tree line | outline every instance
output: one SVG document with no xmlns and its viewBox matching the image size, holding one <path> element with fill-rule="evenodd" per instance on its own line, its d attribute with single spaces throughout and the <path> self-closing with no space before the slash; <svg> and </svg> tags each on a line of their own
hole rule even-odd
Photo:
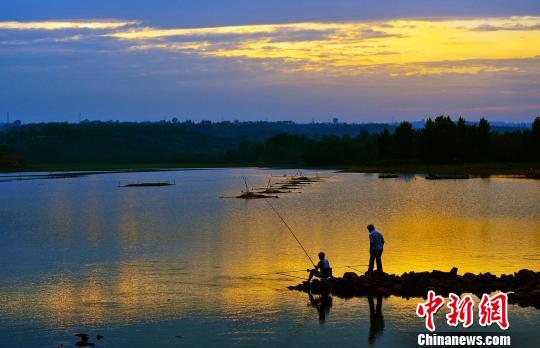
<svg viewBox="0 0 540 348">
<path fill-rule="evenodd" d="M 500 131 L 483 118 L 477 123 L 466 122 L 462 117 L 455 121 L 447 116 L 440 116 L 426 121 L 423 128 L 415 129 L 411 123 L 403 122 L 396 127 L 381 124 L 349 125 L 336 122 L 323 124 L 297 124 L 290 122 L 179 122 L 175 120 L 168 122 L 83 122 L 79 124 L 49 123 L 23 125 L 19 123 L 2 132 L 0 136 L 0 167 L 18 167 L 31 164 L 138 163 L 162 164 L 169 163 L 188 164 L 326 166 L 374 164 L 383 162 L 422 163 L 474 162 L 493 161 L 540 161 L 540 116 L 535 119 L 530 129 L 520 129 L 509 131 Z"/>
<path fill-rule="evenodd" d="M 227 151 L 237 148 L 242 139 L 249 141 L 263 141 L 279 133 L 301 134 L 311 138 L 319 138 L 326 135 L 354 135 L 363 130 L 371 132 L 381 132 L 387 125 L 374 123 L 368 124 L 322 123 L 298 124 L 290 121 L 272 122 L 262 121 L 248 122 L 230 121 L 214 122 L 208 121 L 194 122 L 190 120 L 182 121 L 174 118 L 169 121 L 150 122 L 84 121 L 75 124 L 62 122 L 23 124 L 19 121 L 9 124 L 0 124 L 0 167 L 39 164 L 79 164 L 90 163 L 94 164 L 107 163 L 120 164 L 147 163 L 151 164 L 170 163 L 217 164 L 226 163 L 229 159 L 226 155 Z"/>
<path fill-rule="evenodd" d="M 305 136 L 284 134 L 275 135 L 263 143 L 243 140 L 237 149 L 227 152 L 228 160 L 235 162 L 248 162 L 272 164 L 301 164 L 309 166 L 357 165 L 387 162 L 416 163 L 433 163 L 507 161 L 540 161 L 540 117 L 535 118 L 531 129 L 518 130 L 509 132 L 492 131 L 489 122 L 483 118 L 476 124 L 469 124 L 461 117 L 455 122 L 448 116 L 440 116 L 433 119 L 429 118 L 422 129 L 415 130 L 409 122 L 401 122 L 392 133 L 387 129 L 380 133 L 371 133 L 363 131 L 355 137 L 347 136 L 325 136 L 319 139 L 311 139 Z"/>
</svg>

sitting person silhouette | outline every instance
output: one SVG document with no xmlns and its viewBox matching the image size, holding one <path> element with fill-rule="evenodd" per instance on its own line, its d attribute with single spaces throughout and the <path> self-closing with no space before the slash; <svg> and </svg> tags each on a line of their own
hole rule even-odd
<svg viewBox="0 0 540 348">
<path fill-rule="evenodd" d="M 330 266 L 329 262 L 325 257 L 325 253 L 321 251 L 318 255 L 320 260 L 314 269 L 307 269 L 308 272 L 310 272 L 308 280 L 308 284 L 314 276 L 315 276 L 323 280 L 325 280 L 331 277 L 332 277 L 332 270 Z"/>
<path fill-rule="evenodd" d="M 314 297 L 310 290 L 308 296 L 310 303 L 308 304 L 315 308 L 316 308 L 319 315 L 319 323 L 322 324 L 324 323 L 327 315 L 329 315 L 330 309 L 332 305 L 332 298 L 329 293 L 326 292 Z"/>
</svg>

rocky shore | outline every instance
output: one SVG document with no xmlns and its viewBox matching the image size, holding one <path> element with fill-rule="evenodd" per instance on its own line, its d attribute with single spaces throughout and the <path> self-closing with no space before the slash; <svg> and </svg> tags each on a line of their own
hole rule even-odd
<svg viewBox="0 0 540 348">
<path fill-rule="evenodd" d="M 482 273 L 478 274 L 466 273 L 458 276 L 458 269 L 454 267 L 448 272 L 435 270 L 431 272 L 408 272 L 398 275 L 376 272 L 369 275 L 358 275 L 353 272 L 345 272 L 342 278 L 332 278 L 326 281 L 314 280 L 310 284 L 304 282 L 295 286 L 289 286 L 289 290 L 294 290 L 318 294 L 323 293 L 330 293 L 339 297 L 349 297 L 373 295 L 394 295 L 408 298 L 413 297 L 425 297 L 428 291 L 432 290 L 441 295 L 447 295 L 451 292 L 456 294 L 471 293 L 480 297 L 485 293 L 490 293 L 496 291 L 508 292 L 509 302 L 525 307 L 532 306 L 540 310 L 540 272 L 523 269 L 512 274 L 497 276 L 490 273 Z"/>
</svg>

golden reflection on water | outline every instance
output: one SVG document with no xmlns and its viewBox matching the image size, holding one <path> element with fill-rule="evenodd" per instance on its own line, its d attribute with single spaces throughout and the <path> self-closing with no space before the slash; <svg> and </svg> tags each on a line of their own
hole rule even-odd
<svg viewBox="0 0 540 348">
<path fill-rule="evenodd" d="M 53 326 L 114 323 L 125 324 L 140 321 L 153 321 L 201 315 L 239 320 L 272 320 L 278 313 L 296 305 L 304 295 L 286 290 L 286 286 L 298 283 L 305 273 L 271 274 L 277 271 L 303 270 L 309 266 L 307 259 L 288 231 L 263 201 L 218 200 L 219 192 L 196 199 L 207 183 L 182 182 L 179 177 L 177 186 L 168 191 L 118 191 L 105 195 L 92 195 L 86 205 L 74 203 L 82 196 L 63 191 L 51 201 L 45 218 L 62 238 L 101 241 L 95 251 L 109 250 L 101 262 L 79 264 L 62 272 L 16 282 L 0 289 L 0 300 L 6 316 L 39 320 Z M 386 242 L 383 262 L 386 272 L 400 274 L 404 272 L 459 267 L 460 273 L 473 272 L 511 273 L 522 268 L 538 269 L 540 238 L 540 184 L 534 181 L 504 180 L 433 183 L 422 179 L 385 181 L 366 175 L 334 174 L 331 181 L 304 188 L 302 194 L 290 194 L 272 202 L 292 227 L 314 260 L 319 250 L 327 252 L 336 276 L 351 270 L 348 266 L 364 271 L 368 258 L 368 236 L 364 226 L 373 222 L 385 236 Z M 410 302 L 390 297 L 387 301 L 393 314 L 410 310 Z M 166 196 L 156 196 L 147 205 L 149 192 L 167 192 Z M 266 181 L 264 172 L 251 180 Z M 355 306 L 355 302 L 344 301 L 339 306 Z M 58 220 L 67 220 L 64 230 Z M 75 225 L 81 229 L 67 233 Z M 345 315 L 341 320 L 356 320 Z M 233 192 L 235 185 L 225 188 Z M 78 247 L 93 248 L 93 244 Z M 108 201 L 114 208 L 107 209 Z"/>
</svg>

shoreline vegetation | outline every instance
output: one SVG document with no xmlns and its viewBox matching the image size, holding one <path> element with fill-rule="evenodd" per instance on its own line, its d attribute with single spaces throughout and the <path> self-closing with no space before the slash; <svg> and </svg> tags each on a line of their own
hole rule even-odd
<svg viewBox="0 0 540 348">
<path fill-rule="evenodd" d="M 503 176 L 522 178 L 532 178 L 530 170 L 532 167 L 535 175 L 539 173 L 540 162 L 528 162 L 524 163 L 508 162 L 496 162 L 492 163 L 464 163 L 442 164 L 408 164 L 390 163 L 350 166 L 312 167 L 299 165 L 283 166 L 269 166 L 253 163 L 224 164 L 216 163 L 129 163 L 125 164 L 119 163 L 91 163 L 37 164 L 20 167 L 0 167 L 0 173 L 6 175 L 26 172 L 30 173 L 63 172 L 96 172 L 95 174 L 156 171 L 202 169 L 251 168 L 269 168 L 277 171 L 285 169 L 328 170 L 345 173 L 392 173 L 403 175 L 438 173 L 453 175 L 470 175 L 474 177 Z"/>
<path fill-rule="evenodd" d="M 408 174 L 422 174 L 433 173 L 453 175 L 468 175 L 481 177 L 486 176 L 506 176 L 524 178 L 538 178 L 537 175 L 540 174 L 540 162 L 534 162 L 519 163 L 514 162 L 490 162 L 486 163 L 464 163 L 442 164 L 400 164 L 368 165 L 346 168 L 340 170 L 341 172 L 352 173 L 385 173 Z M 533 175 L 531 175 L 531 169 L 533 169 Z"/>
<path fill-rule="evenodd" d="M 433 119 L 429 117 L 421 129 L 406 121 L 398 125 L 370 124 L 347 124 L 337 122 L 316 124 L 296 124 L 292 122 L 180 122 L 176 120 L 156 122 L 99 122 L 22 124 L 18 121 L 8 125 L 0 133 L 0 172 L 93 170 L 102 171 L 160 170 L 190 168 L 221 168 L 248 167 L 325 169 L 349 172 L 412 174 L 432 173 L 450 175 L 470 175 L 475 176 L 504 175 L 536 178 L 540 176 L 540 116 L 536 118 L 529 128 L 497 128 L 484 119 L 476 123 L 466 121 L 462 118 L 453 121 L 449 116 L 439 116 Z"/>
</svg>

